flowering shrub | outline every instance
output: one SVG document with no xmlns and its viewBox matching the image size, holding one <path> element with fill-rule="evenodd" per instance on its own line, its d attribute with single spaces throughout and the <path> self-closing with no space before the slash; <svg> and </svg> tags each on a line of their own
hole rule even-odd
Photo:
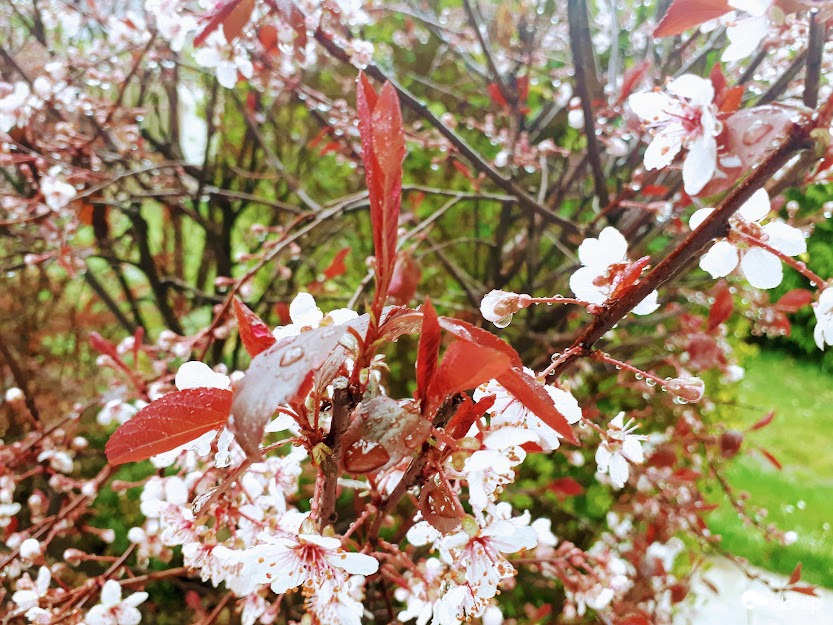
<svg viewBox="0 0 833 625">
<path fill-rule="evenodd" d="M 833 345 L 833 296 L 826 280 L 809 268 L 806 239 L 824 215 L 792 209 L 782 198 L 826 184 L 833 161 L 826 25 L 827 4 L 673 1 L 656 11 L 648 5 L 465 3 L 431 12 L 427 5 L 257 0 L 71 4 L 48 0 L 27 6 L 9 0 L 0 8 L 0 155 L 5 173 L 0 226 L 9 288 L 0 303 L 11 324 L 0 331 L 6 437 L 0 449 L 0 520 L 6 547 L 0 554 L 5 622 L 135 625 L 140 622 L 357 623 L 394 621 L 454 625 L 465 621 L 669 623 L 688 595 L 693 573 L 721 541 L 707 527 L 715 487 L 746 522 L 775 542 L 796 539 L 771 525 L 725 481 L 724 466 L 744 450 L 778 460 L 752 442 L 772 413 L 740 432 L 721 425 L 712 392 L 743 377 L 732 351 L 735 335 L 789 333 L 789 314 L 812 314 L 817 348 Z M 797 570 L 782 591 L 812 594 Z M 771 299 L 784 277 L 801 285 Z"/>
</svg>

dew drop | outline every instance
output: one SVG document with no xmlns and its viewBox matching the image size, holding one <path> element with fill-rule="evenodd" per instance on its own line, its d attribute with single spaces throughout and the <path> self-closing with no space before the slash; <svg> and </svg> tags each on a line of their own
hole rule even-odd
<svg viewBox="0 0 833 625">
<path fill-rule="evenodd" d="M 742 139 L 743 144 L 749 146 L 753 145 L 759 141 L 774 128 L 772 125 L 768 123 L 759 120 L 753 123 L 743 134 Z"/>
<path fill-rule="evenodd" d="M 279 362 L 280 366 L 288 366 L 293 364 L 299 361 L 304 355 L 304 351 L 301 347 L 297 346 L 293 346 L 288 349 L 282 356 Z"/>
</svg>

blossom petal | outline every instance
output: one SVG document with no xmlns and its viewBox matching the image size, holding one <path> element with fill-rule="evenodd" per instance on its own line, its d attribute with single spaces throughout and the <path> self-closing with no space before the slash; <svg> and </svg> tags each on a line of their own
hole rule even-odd
<svg viewBox="0 0 833 625">
<path fill-rule="evenodd" d="M 556 408 L 564 417 L 568 423 L 573 424 L 581 420 L 582 412 L 580 405 L 573 395 L 568 391 L 550 386 L 546 386 L 546 390 L 552 399 Z"/>
<path fill-rule="evenodd" d="M 229 377 L 223 374 L 215 372 L 207 364 L 197 361 L 189 361 L 180 366 L 175 377 L 175 384 L 178 390 L 183 390 L 197 388 L 213 388 L 226 389 L 230 388 L 231 383 Z"/>
<path fill-rule="evenodd" d="M 657 122 L 667 118 L 667 111 L 675 105 L 671 98 L 664 93 L 651 91 L 631 95 L 628 100 L 631 109 L 641 120 L 649 122 Z"/>
<path fill-rule="evenodd" d="M 676 95 L 686 98 L 695 104 L 703 105 L 707 105 L 711 104 L 714 98 L 714 88 L 710 80 L 691 74 L 684 74 L 668 83 L 667 90 Z"/>
<path fill-rule="evenodd" d="M 290 317 L 294 325 L 317 327 L 320 322 L 323 318 L 323 314 L 316 304 L 312 295 L 306 292 L 300 292 L 293 300 L 290 304 L 289 309 Z"/>
<path fill-rule="evenodd" d="M 622 452 L 626 458 L 635 463 L 642 463 L 644 460 L 643 450 L 639 439 L 634 436 L 626 436 L 622 446 Z"/>
<path fill-rule="evenodd" d="M 764 218 L 769 212 L 771 208 L 770 199 L 766 190 L 762 188 L 754 193 L 738 210 L 739 215 L 748 221 L 754 222 L 758 222 Z"/>
<path fill-rule="evenodd" d="M 632 312 L 637 315 L 647 315 L 656 311 L 659 307 L 658 296 L 658 292 L 655 290 L 647 296 L 636 306 L 633 308 Z"/>
<path fill-rule="evenodd" d="M 227 60 L 223 60 L 217 65 L 216 72 L 218 83 L 225 88 L 231 89 L 236 85 L 238 77 L 238 70 L 237 66 L 233 61 Z"/>
<path fill-rule="evenodd" d="M 722 62 L 730 62 L 740 60 L 748 57 L 758 48 L 761 42 L 766 36 L 769 30 L 770 22 L 766 16 L 744 18 L 727 27 L 727 37 L 730 43 L 721 56 Z"/>
<path fill-rule="evenodd" d="M 781 282 L 783 275 L 783 270 L 781 260 L 777 257 L 769 252 L 760 248 L 752 248 L 746 252 L 741 260 L 741 268 L 745 277 L 753 287 L 761 289 L 770 289 L 778 286 Z"/>
<path fill-rule="evenodd" d="M 726 241 L 717 241 L 711 248 L 700 260 L 699 266 L 714 278 L 718 278 L 726 276 L 734 270 L 738 263 L 738 252 L 734 245 Z"/>
<path fill-rule="evenodd" d="M 607 471 L 610 462 L 613 455 L 604 443 L 599 445 L 596 451 L 595 458 L 599 471 L 603 472 Z"/>
<path fill-rule="evenodd" d="M 643 159 L 644 165 L 647 170 L 663 169 L 672 163 L 682 147 L 682 139 L 685 133 L 681 126 L 677 124 L 669 124 L 666 128 L 657 133 L 645 151 Z"/>
<path fill-rule="evenodd" d="M 713 177 L 716 167 L 717 147 L 715 137 L 709 134 L 703 133 L 690 143 L 688 155 L 684 158 L 682 173 L 685 191 L 688 195 L 693 196 L 699 193 Z"/>
<path fill-rule="evenodd" d="M 623 262 L 627 257 L 628 244 L 623 235 L 615 228 L 608 226 L 602 230 L 597 238 L 586 238 L 579 247 L 578 252 L 579 259 L 584 266 L 599 267 L 606 267 L 611 264 Z"/>
<path fill-rule="evenodd" d="M 622 488 L 628 480 L 629 470 L 628 462 L 622 454 L 616 452 L 611 459 L 609 470 L 611 481 L 617 488 Z"/>
<path fill-rule="evenodd" d="M 806 240 L 802 231 L 781 221 L 774 221 L 762 227 L 762 231 L 767 235 L 767 243 L 780 252 L 789 256 L 794 256 L 805 253 L 807 250 Z"/>
<path fill-rule="evenodd" d="M 328 559 L 332 565 L 343 569 L 351 574 L 366 575 L 370 575 L 378 571 L 379 563 L 374 557 L 366 554 L 351 552 L 343 552 Z"/>
<path fill-rule="evenodd" d="M 702 208 L 694 212 L 689 220 L 689 227 L 693 230 L 697 229 L 708 217 L 708 216 L 712 214 L 714 210 L 713 208 Z"/>
<path fill-rule="evenodd" d="M 121 597 L 122 591 L 121 586 L 116 580 L 107 580 L 102 587 L 100 602 L 104 607 L 113 607 L 117 605 L 121 602 Z"/>
<path fill-rule="evenodd" d="M 592 282 L 603 273 L 596 267 L 582 267 L 572 274 L 569 281 L 570 288 L 576 297 L 582 300 L 595 304 L 603 304 L 607 298 L 607 294 L 601 287 L 597 286 Z"/>
</svg>

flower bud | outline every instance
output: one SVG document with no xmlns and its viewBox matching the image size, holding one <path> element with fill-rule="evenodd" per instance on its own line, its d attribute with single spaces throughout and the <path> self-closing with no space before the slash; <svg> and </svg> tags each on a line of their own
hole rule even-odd
<svg viewBox="0 0 833 625">
<path fill-rule="evenodd" d="M 482 316 L 499 328 L 503 328 L 509 325 L 512 319 L 514 313 L 529 305 L 528 296 L 521 302 L 522 295 L 498 290 L 493 290 L 486 294 L 481 302 L 480 309 Z"/>
<path fill-rule="evenodd" d="M 21 543 L 19 550 L 21 557 L 32 562 L 41 556 L 42 552 L 40 543 L 35 538 L 28 538 Z"/>
<path fill-rule="evenodd" d="M 720 440 L 720 446 L 721 454 L 723 457 L 728 459 L 734 457 L 739 452 L 744 438 L 742 433 L 736 430 L 728 430 L 721 435 Z"/>
<path fill-rule="evenodd" d="M 85 556 L 84 552 L 74 548 L 69 548 L 64 551 L 63 558 L 65 562 L 71 566 L 76 566 L 81 563 Z"/>
<path fill-rule="evenodd" d="M 462 519 L 462 526 L 464 531 L 471 537 L 476 536 L 480 530 L 480 527 L 475 518 L 467 514 Z"/>
<path fill-rule="evenodd" d="M 665 383 L 665 387 L 667 391 L 686 403 L 695 403 L 702 399 L 705 389 L 705 384 L 700 378 L 694 377 L 681 377 L 672 379 Z"/>
</svg>

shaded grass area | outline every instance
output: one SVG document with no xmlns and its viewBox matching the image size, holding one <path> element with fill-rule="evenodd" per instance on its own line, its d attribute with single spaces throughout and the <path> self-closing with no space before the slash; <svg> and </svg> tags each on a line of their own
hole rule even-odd
<svg viewBox="0 0 833 625">
<path fill-rule="evenodd" d="M 749 559 L 753 564 L 788 575 L 799 561 L 803 563 L 803 580 L 833 589 L 833 433 L 830 426 L 833 421 L 833 374 L 823 372 L 818 364 L 799 361 L 781 352 L 762 352 L 745 360 L 746 376 L 740 387 L 738 406 L 720 410 L 722 417 L 734 427 L 744 430 L 772 409 L 777 412 L 774 421 L 765 428 L 746 434 L 743 455 L 738 457 L 727 473 L 728 480 L 737 491 L 747 491 L 750 495 L 749 503 L 766 509 L 769 515 L 762 521 L 775 523 L 780 529 L 796 531 L 798 538 L 794 544 L 785 546 L 765 541 L 758 531 L 743 524 L 732 507 L 725 502 L 709 518 L 710 531 L 723 536 L 723 545 L 729 551 Z M 774 455 L 784 468 L 780 471 L 754 450 L 754 446 L 762 447 Z"/>
</svg>

